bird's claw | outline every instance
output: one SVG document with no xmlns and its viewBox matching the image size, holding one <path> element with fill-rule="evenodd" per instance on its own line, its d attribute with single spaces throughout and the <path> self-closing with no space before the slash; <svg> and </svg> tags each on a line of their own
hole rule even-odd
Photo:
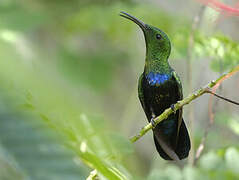
<svg viewBox="0 0 239 180">
<path fill-rule="evenodd" d="M 173 103 L 170 107 L 175 115 L 176 112 L 174 104 Z"/>
<path fill-rule="evenodd" d="M 150 124 L 151 123 L 153 128 L 157 127 L 156 126 L 156 122 L 155 124 L 154 118 L 151 118 Z"/>
</svg>

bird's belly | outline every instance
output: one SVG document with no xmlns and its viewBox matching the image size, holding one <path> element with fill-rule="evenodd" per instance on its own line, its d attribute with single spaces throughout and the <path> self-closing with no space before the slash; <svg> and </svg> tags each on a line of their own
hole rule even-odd
<svg viewBox="0 0 239 180">
<path fill-rule="evenodd" d="M 152 118 L 159 116 L 162 112 L 163 113 L 165 109 L 169 108 L 172 104 L 175 104 L 179 99 L 177 91 L 178 91 L 177 86 L 176 84 L 171 81 L 167 81 L 159 86 L 146 86 L 143 91 L 145 99 L 145 104 L 147 108 L 146 113 L 149 122 Z M 156 129 L 160 131 L 165 135 L 171 137 L 175 135 L 177 125 L 177 121 L 178 113 L 174 114 L 172 114 L 166 119 L 157 125 Z"/>
<path fill-rule="evenodd" d="M 144 95 L 145 99 L 147 99 L 147 107 L 150 107 L 151 110 L 155 115 L 156 116 L 160 115 L 164 110 L 170 107 L 170 106 L 178 101 L 177 87 L 172 83 L 170 81 L 157 87 L 158 86 L 148 86 L 146 90 L 145 88 Z"/>
</svg>

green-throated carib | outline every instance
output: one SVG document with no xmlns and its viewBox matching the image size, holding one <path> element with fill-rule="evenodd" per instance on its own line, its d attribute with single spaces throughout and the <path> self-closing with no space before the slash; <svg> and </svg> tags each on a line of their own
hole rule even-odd
<svg viewBox="0 0 239 180">
<path fill-rule="evenodd" d="M 138 86 L 138 95 L 142 106 L 149 122 L 150 122 L 154 125 L 153 119 L 163 113 L 165 109 L 171 107 L 173 110 L 173 104 L 182 99 L 183 98 L 182 87 L 179 77 L 169 64 L 168 59 L 171 49 L 170 41 L 167 35 L 160 29 L 144 23 L 128 13 L 123 12 L 119 15 L 130 20 L 137 24 L 142 30 L 144 34 L 146 45 L 146 56 L 144 70 L 139 79 Z M 190 148 L 190 139 L 184 122 L 182 116 L 182 108 L 158 124 L 153 128 L 154 140 L 157 150 L 162 158 L 166 160 L 174 160 L 183 159 L 188 156 Z"/>
</svg>

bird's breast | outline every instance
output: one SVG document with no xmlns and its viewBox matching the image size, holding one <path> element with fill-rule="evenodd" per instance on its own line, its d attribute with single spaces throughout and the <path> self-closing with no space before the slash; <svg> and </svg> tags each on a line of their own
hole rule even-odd
<svg viewBox="0 0 239 180">
<path fill-rule="evenodd" d="M 178 90 L 177 86 L 176 81 L 174 81 L 171 74 L 165 74 L 149 72 L 145 77 L 142 82 L 142 93 L 144 94 L 144 98 L 145 104 L 149 109 L 153 110 L 155 115 L 158 115 L 162 113 L 166 108 L 170 107 L 170 105 L 176 103 L 179 97 L 178 96 Z"/>
</svg>

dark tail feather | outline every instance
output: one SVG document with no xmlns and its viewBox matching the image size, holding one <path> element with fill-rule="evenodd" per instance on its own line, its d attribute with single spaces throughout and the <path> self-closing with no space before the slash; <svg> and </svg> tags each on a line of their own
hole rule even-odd
<svg viewBox="0 0 239 180">
<path fill-rule="evenodd" d="M 190 140 L 187 129 L 184 122 L 183 120 L 180 128 L 177 146 L 175 151 L 178 156 L 180 160 L 185 158 L 188 157 L 189 152 L 191 147 Z M 156 148 L 161 157 L 166 160 L 172 160 L 165 152 L 161 147 L 157 140 L 157 139 L 154 134 L 154 140 Z"/>
<path fill-rule="evenodd" d="M 167 154 L 166 152 L 165 154 L 165 152 L 161 147 L 157 140 L 156 136 L 154 134 L 154 140 L 156 148 L 161 157 L 166 160 L 172 160 Z"/>
<path fill-rule="evenodd" d="M 176 151 L 176 153 L 179 157 L 181 159 L 187 158 L 190 150 L 191 149 L 191 145 L 189 135 L 187 129 L 183 120 L 182 121 L 182 122 L 179 133 L 178 141 Z"/>
</svg>

